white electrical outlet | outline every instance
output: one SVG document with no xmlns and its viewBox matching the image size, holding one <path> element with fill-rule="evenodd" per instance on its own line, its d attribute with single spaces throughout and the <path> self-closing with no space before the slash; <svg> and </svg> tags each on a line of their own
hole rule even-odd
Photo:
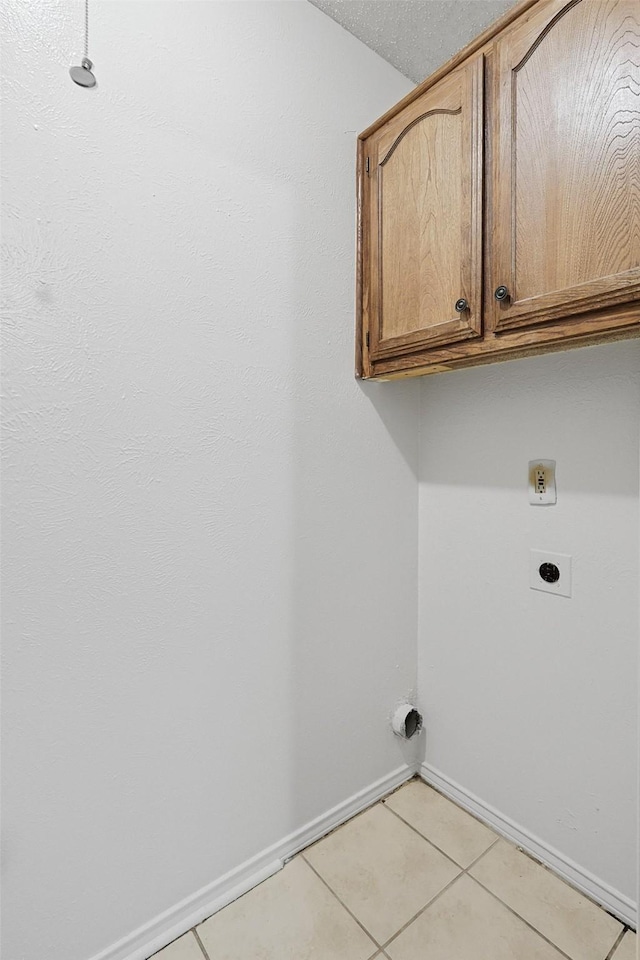
<svg viewBox="0 0 640 960">
<path fill-rule="evenodd" d="M 534 505 L 544 505 L 555 504 L 557 500 L 555 476 L 555 470 L 556 464 L 554 460 L 529 461 L 529 502 Z"/>
<path fill-rule="evenodd" d="M 571 598 L 572 575 L 572 559 L 570 555 L 559 554 L 538 550 L 530 550 L 530 589 L 538 590 Z"/>
</svg>

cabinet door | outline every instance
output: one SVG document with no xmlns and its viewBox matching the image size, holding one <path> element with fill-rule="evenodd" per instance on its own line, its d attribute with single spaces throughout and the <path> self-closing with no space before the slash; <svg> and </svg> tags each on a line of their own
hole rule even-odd
<svg viewBox="0 0 640 960">
<path fill-rule="evenodd" d="M 496 42 L 496 77 L 493 135 L 494 155 L 492 281 L 496 296 L 507 294 L 502 301 L 495 300 L 493 288 L 487 297 L 495 331 L 512 330 L 640 299 L 640 0 L 549 0 Z"/>
<path fill-rule="evenodd" d="M 436 84 L 374 134 L 364 145 L 369 167 L 365 187 L 365 266 L 363 306 L 364 329 L 369 335 L 369 358 L 375 361 L 434 345 L 459 341 L 481 334 L 482 253 L 483 57 L 477 57 Z"/>
</svg>

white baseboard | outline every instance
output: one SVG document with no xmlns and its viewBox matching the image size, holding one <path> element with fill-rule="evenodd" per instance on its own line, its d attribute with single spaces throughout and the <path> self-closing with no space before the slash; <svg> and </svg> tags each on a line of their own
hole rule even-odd
<svg viewBox="0 0 640 960">
<path fill-rule="evenodd" d="M 415 770 L 407 765 L 403 765 L 239 866 L 166 911 L 101 952 L 93 956 L 90 960 L 145 960 L 196 925 L 212 915 L 282 868 L 285 861 L 338 826 L 380 799 L 414 775 Z"/>
<path fill-rule="evenodd" d="M 497 832 L 547 866 L 560 877 L 622 921 L 635 929 L 637 925 L 637 904 L 627 897 L 572 861 L 561 853 L 455 782 L 429 764 L 423 762 L 419 771 L 421 778 L 444 795 L 491 827 Z"/>
</svg>

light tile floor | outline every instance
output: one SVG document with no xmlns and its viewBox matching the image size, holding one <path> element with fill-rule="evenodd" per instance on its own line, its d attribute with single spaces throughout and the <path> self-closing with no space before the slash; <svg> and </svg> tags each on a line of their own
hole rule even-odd
<svg viewBox="0 0 640 960">
<path fill-rule="evenodd" d="M 155 960 L 396 960 L 636 960 L 637 935 L 551 873 L 425 784 L 415 779 L 295 857 L 284 869 L 158 953 Z"/>
</svg>

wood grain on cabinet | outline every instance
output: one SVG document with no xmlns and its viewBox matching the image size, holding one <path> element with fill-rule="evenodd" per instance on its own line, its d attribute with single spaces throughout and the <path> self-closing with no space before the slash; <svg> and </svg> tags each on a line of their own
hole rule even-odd
<svg viewBox="0 0 640 960">
<path fill-rule="evenodd" d="M 481 335 L 482 327 L 482 176 L 483 58 L 475 57 L 416 100 L 366 142 L 368 233 L 363 319 L 369 338 L 369 359 L 379 360 L 433 343 L 449 343 Z"/>
<path fill-rule="evenodd" d="M 357 376 L 385 379 L 442 372 L 468 366 L 640 336 L 640 0 L 525 0 L 367 129 L 359 138 L 357 324 Z M 464 96 L 452 106 L 449 81 L 480 60 L 484 107 L 474 100 L 472 139 L 475 161 L 470 167 L 471 203 L 463 202 L 464 151 L 456 155 L 451 117 L 464 117 Z M 482 312 L 435 320 L 457 284 L 466 300 L 471 260 Z M 471 210 L 470 225 L 481 221 L 482 235 L 460 236 L 458 248 L 443 212 L 446 206 L 463 229 L 464 210 Z M 427 275 L 439 267 L 447 273 L 426 286 L 421 280 L 423 264 Z M 430 144 L 427 124 L 412 141 L 408 138 L 427 119 L 438 145 Z M 500 304 L 494 298 L 494 289 L 503 284 L 511 296 Z M 449 184 L 441 172 L 445 166 L 439 151 L 449 153 Z M 404 141 L 412 148 L 394 157 Z M 436 173 L 427 190 L 418 185 Z M 435 200 L 428 192 L 437 184 Z"/>
<path fill-rule="evenodd" d="M 503 305 L 490 298 L 494 330 L 513 330 L 635 299 L 640 295 L 640 2 L 633 0 L 551 0 L 525 23 L 515 25 L 496 41 L 496 82 L 493 128 L 494 159 L 493 204 L 494 227 L 490 257 L 493 286 L 506 285 L 510 297 Z"/>
<path fill-rule="evenodd" d="M 384 379 L 438 373 L 477 365 L 523 358 L 528 356 L 640 337 L 640 328 L 637 304 L 628 304 L 609 309 L 605 315 L 597 312 L 582 315 L 577 319 L 569 319 L 542 327 L 516 330 L 507 335 L 490 334 L 483 338 L 469 343 L 455 344 L 406 355 L 377 363 L 374 368 L 375 376 Z"/>
<path fill-rule="evenodd" d="M 495 37 L 509 26 L 516 20 L 522 20 L 530 9 L 539 4 L 541 0 L 519 0 L 482 33 L 414 88 L 400 101 L 363 131 L 359 136 L 359 140 L 365 140 L 389 121 L 394 119 L 399 113 L 421 96 L 429 89 L 476 53 L 486 53 Z"/>
</svg>

